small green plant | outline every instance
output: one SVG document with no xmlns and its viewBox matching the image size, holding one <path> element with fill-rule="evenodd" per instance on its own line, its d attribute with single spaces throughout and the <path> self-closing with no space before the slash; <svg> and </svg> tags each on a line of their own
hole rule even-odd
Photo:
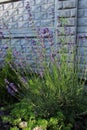
<svg viewBox="0 0 87 130">
<path fill-rule="evenodd" d="M 57 116 L 55 117 L 51 117 L 49 120 L 48 125 L 48 129 L 51 130 L 49 129 L 56 130 L 71 130 L 72 126 L 72 124 L 71 123 L 67 123 L 66 125 L 65 121 L 66 121 L 65 117 L 62 112 L 58 112 Z"/>
<path fill-rule="evenodd" d="M 11 127 L 10 130 L 19 130 L 19 128 L 15 127 Z"/>
</svg>

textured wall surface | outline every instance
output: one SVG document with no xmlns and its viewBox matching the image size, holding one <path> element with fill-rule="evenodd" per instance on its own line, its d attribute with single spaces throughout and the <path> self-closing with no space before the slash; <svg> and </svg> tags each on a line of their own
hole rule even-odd
<svg viewBox="0 0 87 130">
<path fill-rule="evenodd" d="M 55 8 L 55 0 L 31 0 L 31 1 L 29 0 L 31 8 L 30 10 L 32 15 L 32 20 L 31 20 L 27 9 L 26 8 L 27 2 L 28 0 L 23 0 L 16 2 L 12 2 L 0 4 L 0 27 L 1 37 L 4 36 L 4 38 L 0 40 L 0 46 L 1 52 L 0 50 L 1 57 L 0 59 L 2 62 L 3 58 L 2 52 L 6 53 L 5 52 L 6 44 L 8 46 L 10 45 L 16 53 L 17 54 L 18 52 L 17 59 L 19 60 L 21 56 L 23 60 L 26 59 L 27 59 L 26 61 L 33 64 L 34 65 L 32 62 L 38 61 L 37 56 L 36 58 L 36 53 L 38 53 L 38 52 L 37 48 L 41 50 L 41 45 L 37 42 L 41 42 L 42 41 L 37 41 L 37 31 L 36 27 L 43 28 L 42 30 L 45 28 L 49 27 L 52 32 L 54 33 L 55 19 L 55 12 L 54 14 Z M 49 44 L 47 39 L 45 39 L 45 43 L 47 55 L 49 58 Z M 31 22 L 34 21 L 34 24 Z M 4 45 L 5 47 L 3 47 Z M 35 53 L 34 51 L 35 49 Z"/>
<path fill-rule="evenodd" d="M 87 0 L 79 0 L 78 11 L 78 38 L 79 36 L 78 41 L 78 59 L 80 59 L 80 69 L 81 67 L 80 71 L 84 71 L 87 72 Z"/>
<path fill-rule="evenodd" d="M 87 55 L 87 34 L 86 36 L 87 30 L 87 0 L 29 0 L 31 6 L 32 18 L 34 21 L 35 26 L 37 26 L 41 28 L 44 28 L 49 27 L 53 34 L 56 40 L 56 44 L 55 46 L 56 50 L 58 50 L 60 46 L 61 40 L 62 38 L 63 45 L 66 50 L 66 56 L 69 52 L 69 56 L 68 61 L 73 62 L 73 57 L 72 55 L 75 50 L 77 51 L 78 59 L 80 59 L 80 62 L 81 70 L 85 68 L 86 69 L 87 58 L 85 58 Z M 34 53 L 39 52 L 37 51 L 33 53 L 31 52 L 35 49 L 32 49 L 32 44 L 30 44 L 34 41 L 32 40 L 37 41 L 37 36 L 36 38 L 37 33 L 34 26 L 32 28 L 32 23 L 29 19 L 29 15 L 27 10 L 26 9 L 26 5 L 28 0 L 20 0 L 22 1 L 12 2 L 0 4 L 0 22 L 1 32 L 3 32 L 4 38 L 5 39 L 0 40 L 0 50 L 1 48 L 0 54 L 3 52 L 1 51 L 6 49 L 2 47 L 4 46 L 2 45 L 10 45 L 13 49 L 18 51 L 19 53 L 20 51 L 20 56 L 24 58 L 28 61 L 34 61 L 31 59 L 35 58 L 33 59 L 37 61 L 37 57 L 34 57 Z M 47 49 L 47 55 L 49 56 L 50 47 L 48 39 L 45 39 L 45 45 Z M 66 21 L 66 26 L 63 28 L 60 21 L 61 18 L 65 18 L 67 22 Z M 38 50 L 36 45 L 33 47 L 37 48 L 34 50 Z M 38 43 L 39 48 L 41 47 Z"/>
<path fill-rule="evenodd" d="M 59 0 L 57 6 L 57 13 L 60 19 L 58 21 L 58 27 L 57 25 L 58 31 L 58 40 L 59 42 L 57 43 L 61 43 L 61 38 L 62 36 L 64 43 L 63 45 L 66 49 L 67 47 L 67 53 L 65 54 L 70 53 L 68 54 L 69 58 L 68 61 L 70 61 L 71 63 L 76 60 L 74 58 L 76 57 L 73 57 L 73 53 L 76 49 L 76 36 L 77 20 L 77 0 Z M 65 25 L 63 28 L 60 22 L 60 20 L 62 17 L 65 18 L 66 22 L 65 21 Z M 63 34 L 62 32 L 63 32 L 65 33 Z M 65 30 L 63 31 L 61 30 Z"/>
</svg>

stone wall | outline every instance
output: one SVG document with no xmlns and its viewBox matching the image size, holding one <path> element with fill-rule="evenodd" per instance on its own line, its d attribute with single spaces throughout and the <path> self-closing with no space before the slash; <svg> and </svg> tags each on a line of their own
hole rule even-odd
<svg viewBox="0 0 87 130">
<path fill-rule="evenodd" d="M 81 70 L 85 68 L 86 70 L 87 58 L 86 59 L 87 51 L 87 34 L 86 36 L 87 28 L 87 2 L 86 0 L 38 0 L 29 0 L 31 5 L 32 15 L 35 25 L 35 26 L 39 26 L 41 28 L 45 28 L 49 27 L 52 32 L 53 32 L 53 37 L 54 35 L 56 43 L 55 47 L 57 51 L 58 50 L 60 46 L 61 40 L 61 36 L 64 42 L 63 45 L 66 49 L 66 54 L 70 53 L 69 54 L 69 56 L 68 60 L 71 63 L 75 62 L 77 58 L 80 62 L 80 64 Z M 25 8 L 28 0 L 18 0 L 20 1 L 0 4 L 0 27 L 4 29 L 0 31 L 3 32 L 4 37 L 5 38 L 0 40 L 0 45 L 1 51 L 4 50 L 3 45 L 10 45 L 15 51 L 15 49 L 19 51 L 22 58 L 23 57 L 29 61 L 34 61 L 32 60 L 34 56 L 32 52 L 32 47 L 31 43 L 32 39 L 37 40 L 35 29 L 32 30 L 31 24 L 29 21 L 29 17 L 28 13 Z M 60 23 L 60 18 L 65 18 L 67 22 L 65 28 L 62 28 L 61 21 Z M 49 42 L 50 41 L 46 40 L 45 41 L 47 48 L 48 53 L 49 51 Z M 72 55 L 75 50 L 76 53 L 74 58 Z M 62 33 L 62 30 L 64 30 L 65 34 Z M 0 58 L 1 60 L 4 58 Z M 37 58 L 34 58 L 35 59 L 37 60 Z"/>
<path fill-rule="evenodd" d="M 74 43 L 73 46 L 76 51 L 76 57 L 74 57 L 76 61 L 76 64 L 78 61 L 79 65 L 79 75 L 81 76 L 85 74 L 87 76 L 86 74 L 87 70 L 87 1 L 85 0 L 59 0 L 58 3 L 59 3 L 58 6 L 58 13 L 60 18 L 61 16 L 66 18 L 68 22 L 68 29 L 70 29 L 71 34 L 70 38 L 70 42 Z M 70 33 L 67 35 L 67 39 L 69 37 Z"/>
<path fill-rule="evenodd" d="M 48 26 L 53 33 L 54 36 L 55 17 L 55 12 L 54 14 L 55 8 L 55 0 L 31 0 L 31 1 L 29 0 L 30 4 L 32 17 L 32 20 L 29 19 L 29 14 L 27 9 L 26 8 L 27 2 L 28 0 L 19 0 L 19 1 L 0 4 L 0 28 L 1 26 L 0 32 L 3 32 L 0 34 L 4 36 L 3 39 L 0 40 L 1 58 L 0 57 L 1 63 L 3 59 L 2 52 L 5 52 L 5 48 L 10 45 L 14 52 L 16 51 L 18 62 L 20 58 L 20 57 L 24 60 L 22 61 L 26 61 L 31 64 L 35 67 L 34 61 L 39 62 L 36 56 L 36 52 L 38 53 L 37 47 L 39 49 L 41 49 L 41 45 L 38 43 L 37 36 L 37 28 L 35 27 L 38 27 L 43 30 L 44 28 L 48 28 Z M 47 39 L 45 39 L 45 43 L 47 55 L 49 58 L 49 53 L 50 49 L 49 44 Z M 32 42 L 36 42 L 33 46 Z M 32 21 L 34 21 L 33 25 L 32 22 Z M 40 40 L 39 42 L 41 42 Z M 35 49 L 35 53 L 34 51 Z M 6 47 L 3 47 L 4 46 Z"/>
<path fill-rule="evenodd" d="M 77 32 L 78 34 L 78 58 L 80 62 L 80 73 L 81 71 L 80 75 L 82 75 L 82 71 L 86 72 L 87 74 L 87 1 L 85 0 L 79 0 L 78 11 L 78 28 Z"/>
<path fill-rule="evenodd" d="M 57 13 L 59 17 L 58 25 L 57 29 L 58 27 L 58 40 L 60 44 L 61 42 L 61 38 L 62 36 L 64 43 L 63 45 L 66 49 L 67 47 L 66 55 L 68 52 L 69 59 L 68 57 L 68 62 L 72 63 L 74 62 L 75 64 L 75 60 L 76 58 L 77 57 L 73 56 L 73 52 L 76 52 L 76 41 L 77 33 L 76 35 L 77 31 L 76 33 L 77 29 L 77 1 L 75 0 L 58 0 L 58 4 Z M 65 18 L 66 21 L 65 26 L 66 27 L 62 27 L 61 23 L 60 25 L 60 20 L 62 17 Z M 62 30 L 62 28 L 64 28 L 63 31 L 64 29 L 64 35 L 61 30 Z"/>
</svg>

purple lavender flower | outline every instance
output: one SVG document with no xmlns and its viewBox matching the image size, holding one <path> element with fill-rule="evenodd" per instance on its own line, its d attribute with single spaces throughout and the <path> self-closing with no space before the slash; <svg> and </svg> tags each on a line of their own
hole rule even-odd
<svg viewBox="0 0 87 130">
<path fill-rule="evenodd" d="M 17 88 L 14 83 L 10 83 L 9 86 L 14 92 L 18 92 Z"/>
<path fill-rule="evenodd" d="M 32 16 L 30 4 L 31 3 L 27 2 L 26 9 L 28 12 L 30 22 L 31 20 L 32 22 Z"/>
<path fill-rule="evenodd" d="M 30 4 L 28 0 L 27 2 L 26 9 L 28 9 L 30 12 Z"/>
<path fill-rule="evenodd" d="M 9 94 L 10 93 L 12 96 L 16 96 L 14 95 L 18 92 L 17 88 L 14 83 L 8 83 L 10 82 L 6 79 L 3 81 L 5 81 L 7 90 Z"/>
<path fill-rule="evenodd" d="M 19 56 L 19 53 L 16 49 L 15 47 L 13 51 L 13 56 L 14 58 Z"/>
<path fill-rule="evenodd" d="M 6 45 L 4 45 L 4 49 L 8 49 L 8 46 Z"/>
<path fill-rule="evenodd" d="M 49 33 L 49 29 L 48 28 L 44 28 L 43 30 L 44 34 L 47 33 Z"/>
<path fill-rule="evenodd" d="M 8 86 L 6 86 L 8 93 L 12 95 L 13 96 L 15 96 L 15 92 Z"/>
<path fill-rule="evenodd" d="M 46 28 L 39 30 L 39 36 L 42 38 L 48 37 L 51 38 L 53 37 L 53 32 L 48 29 L 50 28 Z"/>
<path fill-rule="evenodd" d="M 36 45 L 36 41 L 34 40 L 32 40 L 31 43 L 32 45 Z"/>
</svg>

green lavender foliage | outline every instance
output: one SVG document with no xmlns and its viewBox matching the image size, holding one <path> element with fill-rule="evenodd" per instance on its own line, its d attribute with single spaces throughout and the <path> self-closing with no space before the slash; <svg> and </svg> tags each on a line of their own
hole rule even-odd
<svg viewBox="0 0 87 130">
<path fill-rule="evenodd" d="M 11 113 L 11 118 L 13 115 L 13 120 L 20 119 L 18 118 L 23 118 L 26 120 L 31 120 L 29 119 L 33 116 L 36 119 L 40 118 L 44 119 L 43 118 L 48 120 L 49 119 L 52 117 L 54 117 L 58 118 L 58 112 L 62 112 L 63 115 L 64 113 L 65 119 L 63 122 L 65 126 L 70 123 L 73 124 L 74 124 L 75 118 L 81 113 L 87 110 L 86 105 L 87 107 L 87 103 L 86 98 L 87 96 L 84 91 L 84 83 L 80 80 L 79 82 L 77 72 L 75 72 L 74 68 L 67 63 L 65 59 L 65 56 L 63 55 L 59 64 L 58 65 L 54 59 L 54 62 L 50 61 L 48 65 L 44 63 L 44 69 L 43 78 L 42 76 L 41 78 L 39 74 L 30 74 L 33 76 L 29 77 L 28 71 L 25 71 L 25 75 L 24 76 L 26 80 L 26 82 L 23 82 L 22 77 L 23 79 L 23 76 L 20 71 L 16 71 L 15 69 L 11 68 L 17 76 L 19 82 L 18 83 L 18 89 L 20 92 L 18 98 L 19 96 L 21 102 L 20 102 L 14 106 Z M 21 86 L 21 90 L 20 88 Z M 15 114 L 15 118 L 14 116 Z"/>
<path fill-rule="evenodd" d="M 55 115 L 57 110 L 63 107 L 67 110 L 68 107 L 72 107 L 74 111 L 74 107 L 77 107 L 77 113 L 81 105 L 80 106 L 80 101 L 81 101 L 84 95 L 83 84 L 78 81 L 78 78 L 76 73 L 74 72 L 73 67 L 68 67 L 68 65 L 67 63 L 63 61 L 60 66 L 58 66 L 56 65 L 58 64 L 50 62 L 50 67 L 45 66 L 45 70 L 44 73 L 43 78 L 38 77 L 40 76 L 35 76 L 31 79 L 28 79 L 27 77 L 27 86 L 26 84 L 22 84 L 24 85 L 24 88 L 22 88 L 24 93 L 22 94 L 25 94 L 24 97 L 27 101 L 27 98 L 30 103 L 31 101 L 31 104 L 34 104 L 36 111 L 37 109 L 38 114 L 43 113 L 45 114 L 43 116 Z"/>
</svg>

